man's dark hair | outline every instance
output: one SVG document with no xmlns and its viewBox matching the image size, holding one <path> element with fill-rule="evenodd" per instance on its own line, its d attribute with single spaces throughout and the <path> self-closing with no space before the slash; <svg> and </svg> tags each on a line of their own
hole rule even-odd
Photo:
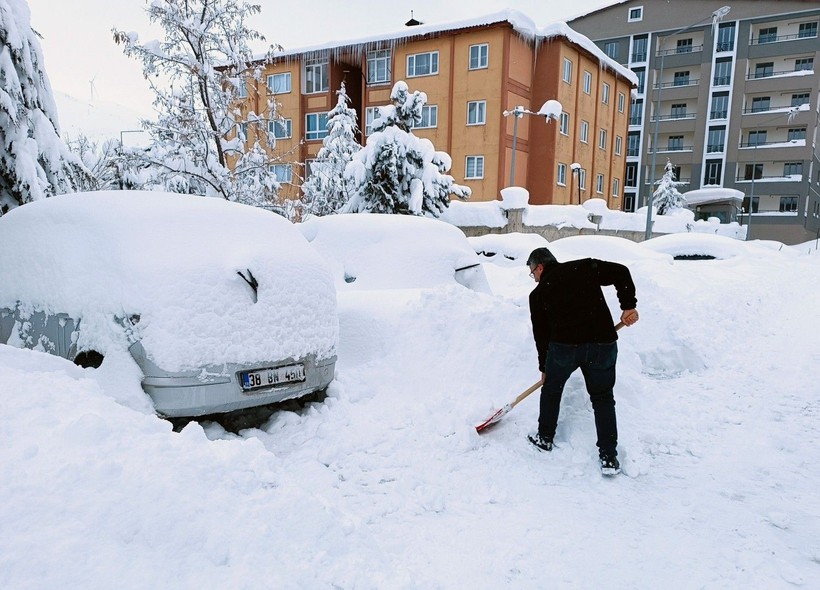
<svg viewBox="0 0 820 590">
<path fill-rule="evenodd" d="M 545 247 L 540 247 L 532 251 L 527 260 L 527 265 L 531 267 L 540 264 L 544 265 L 545 267 L 558 264 L 557 260 L 551 252 Z"/>
</svg>

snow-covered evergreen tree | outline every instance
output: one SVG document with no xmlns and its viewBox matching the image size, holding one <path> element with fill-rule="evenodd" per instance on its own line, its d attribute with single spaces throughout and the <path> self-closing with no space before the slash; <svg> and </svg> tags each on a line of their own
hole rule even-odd
<svg viewBox="0 0 820 590">
<path fill-rule="evenodd" d="M 468 187 L 456 184 L 452 176 L 447 174 L 452 164 L 450 156 L 444 152 L 437 151 L 428 139 L 416 137 L 411 129 L 422 121 L 422 110 L 427 101 L 426 93 L 416 91 L 411 94 L 405 81 L 397 81 L 391 92 L 392 105 L 380 107 L 380 116 L 373 122 L 373 131 L 360 151 L 356 153 L 346 170 L 346 176 L 353 182 L 354 194 L 343 210 L 347 212 L 399 213 L 419 215 L 428 214 L 437 217 L 449 206 L 451 194 L 463 199 L 469 198 L 471 191 Z"/>
<path fill-rule="evenodd" d="M 0 214 L 16 206 L 56 194 L 74 191 L 86 172 L 79 160 L 60 139 L 57 112 L 48 78 L 45 72 L 40 45 L 32 28 L 30 11 L 26 0 L 0 0 L 0 99 L 0 190 Z"/>
<path fill-rule="evenodd" d="M 681 209 L 686 207 L 686 198 L 678 191 L 677 187 L 686 183 L 676 181 L 673 164 L 668 159 L 667 161 L 664 174 L 661 179 L 657 181 L 658 187 L 653 194 L 653 203 L 659 215 L 664 215 L 674 209 Z"/>
<path fill-rule="evenodd" d="M 338 93 L 337 105 L 328 114 L 328 134 L 323 140 L 323 146 L 319 151 L 316 159 L 312 164 L 310 175 L 302 186 L 308 213 L 318 216 L 326 215 L 338 212 L 350 199 L 353 193 L 351 179 L 345 176 L 346 166 L 351 162 L 353 157 L 362 147 L 355 138 L 358 132 L 356 112 L 349 105 L 350 101 L 343 82 Z"/>
<path fill-rule="evenodd" d="M 152 178 L 149 183 L 172 191 L 219 196 L 232 200 L 267 206 L 275 200 L 278 184 L 268 170 L 272 160 L 261 146 L 255 144 L 248 149 L 242 129 L 243 124 L 254 124 L 257 135 L 272 147 L 275 140 L 267 135 L 267 122 L 275 117 L 275 102 L 268 102 L 263 113 L 244 113 L 236 104 L 243 90 L 252 91 L 253 81 L 261 81 L 263 66 L 272 60 L 272 47 L 263 59 L 255 62 L 249 44 L 255 41 L 264 41 L 264 37 L 247 26 L 248 19 L 262 10 L 259 6 L 242 0 L 153 0 L 146 9 L 152 23 L 158 24 L 164 32 L 164 40 L 140 43 L 137 34 L 114 30 L 114 41 L 123 45 L 125 54 L 142 61 L 144 75 L 155 95 L 154 105 L 159 115 L 157 121 L 143 121 L 152 138 L 150 148 L 141 153 L 142 168 L 150 169 Z"/>
</svg>

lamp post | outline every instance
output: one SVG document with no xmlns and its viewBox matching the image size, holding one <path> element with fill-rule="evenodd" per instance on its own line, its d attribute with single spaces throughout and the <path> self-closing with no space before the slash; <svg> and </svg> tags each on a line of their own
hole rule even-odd
<svg viewBox="0 0 820 590">
<path fill-rule="evenodd" d="M 533 115 L 544 116 L 548 124 L 550 119 L 558 119 L 562 111 L 562 104 L 556 100 L 547 100 L 538 112 L 534 112 L 524 108 L 523 106 L 517 106 L 511 111 L 506 110 L 502 113 L 504 117 L 514 115 L 513 135 L 511 165 L 509 186 L 514 186 L 515 178 L 515 170 L 516 156 L 518 119 L 522 118 L 524 114 Z"/>
<path fill-rule="evenodd" d="M 573 175 L 577 177 L 576 180 L 578 196 L 578 204 L 581 205 L 581 174 L 582 168 L 580 164 L 576 162 L 570 164 Z"/>
<path fill-rule="evenodd" d="M 662 77 L 664 66 L 665 51 L 663 49 L 663 38 L 677 35 L 702 24 L 709 19 L 716 23 L 723 19 L 724 16 L 730 12 L 730 6 L 723 6 L 712 13 L 710 17 L 706 18 L 666 35 L 658 35 L 660 42 L 658 48 L 660 55 L 660 63 L 659 72 L 657 77 L 658 85 L 655 107 L 655 114 L 652 150 L 653 150 L 650 174 L 650 186 L 649 193 L 647 197 L 647 216 L 645 234 L 646 241 L 651 237 L 652 221 L 652 204 L 654 193 L 657 147 L 660 116 L 660 110 L 661 94 L 663 86 Z"/>
</svg>

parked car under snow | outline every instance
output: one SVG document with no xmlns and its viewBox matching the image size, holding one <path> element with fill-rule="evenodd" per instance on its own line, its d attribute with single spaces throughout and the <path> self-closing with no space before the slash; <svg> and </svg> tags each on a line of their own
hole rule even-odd
<svg viewBox="0 0 820 590">
<path fill-rule="evenodd" d="M 310 219 L 299 226 L 305 236 L 330 264 L 339 291 L 439 287 L 457 283 L 476 291 L 489 293 L 491 289 L 478 256 L 461 230 L 450 224 L 436 219 L 407 215 L 375 214 L 341 214 Z"/>
<path fill-rule="evenodd" d="M 192 417 L 265 405 L 322 391 L 333 379 L 338 335 L 335 286 L 328 267 L 291 222 L 267 211 L 214 198 L 141 191 L 107 191 L 66 195 L 26 204 L 0 218 L 0 343 L 50 352 L 85 366 L 99 366 L 109 353 L 128 351 L 143 373 L 142 386 L 159 414 L 170 417 Z"/>
</svg>

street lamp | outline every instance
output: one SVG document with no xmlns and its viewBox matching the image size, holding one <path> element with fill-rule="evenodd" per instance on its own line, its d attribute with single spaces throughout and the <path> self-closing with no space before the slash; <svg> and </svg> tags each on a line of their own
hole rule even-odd
<svg viewBox="0 0 820 590">
<path fill-rule="evenodd" d="M 658 50 L 660 54 L 660 63 L 659 72 L 657 77 L 658 85 L 655 107 L 655 117 L 652 146 L 653 150 L 652 160 L 650 174 L 650 186 L 649 193 L 647 197 L 647 216 L 645 234 L 646 241 L 651 237 L 652 217 L 652 207 L 655 179 L 656 159 L 658 144 L 658 133 L 660 117 L 660 110 L 661 94 L 663 86 L 662 77 L 664 66 L 664 60 L 665 54 L 662 39 L 671 36 L 677 35 L 702 24 L 709 19 L 713 20 L 713 24 L 721 21 L 730 11 L 730 6 L 723 6 L 713 12 L 711 16 L 694 23 L 667 35 L 658 35 L 660 42 L 658 46 Z"/>
<path fill-rule="evenodd" d="M 577 176 L 576 181 L 577 185 L 578 197 L 578 204 L 581 205 L 581 173 L 583 169 L 579 163 L 574 162 L 569 165 L 573 175 Z"/>
<path fill-rule="evenodd" d="M 547 100 L 538 112 L 534 112 L 524 108 L 523 106 L 517 106 L 511 111 L 503 110 L 503 116 L 507 117 L 513 114 L 514 120 L 511 166 L 509 186 L 514 186 L 516 155 L 518 119 L 522 118 L 524 114 L 533 115 L 544 116 L 548 124 L 550 119 L 558 119 L 562 111 L 562 106 L 560 102 L 556 100 Z"/>
</svg>

